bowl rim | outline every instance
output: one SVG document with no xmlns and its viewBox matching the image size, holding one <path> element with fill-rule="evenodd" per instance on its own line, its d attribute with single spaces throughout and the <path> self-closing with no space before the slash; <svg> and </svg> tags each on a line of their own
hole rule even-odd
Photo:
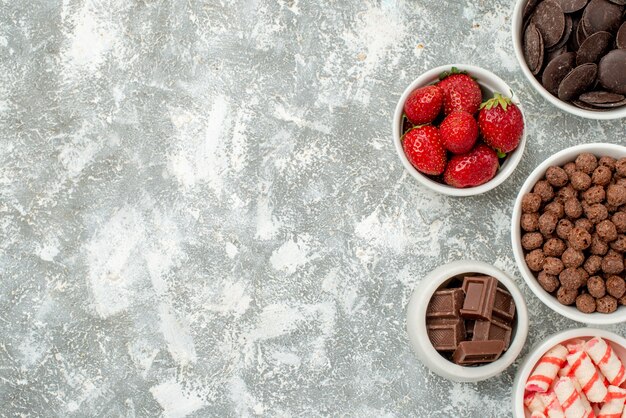
<svg viewBox="0 0 626 418">
<path fill-rule="evenodd" d="M 535 344 L 520 364 L 514 380 L 511 399 L 513 412 L 515 418 L 525 418 L 523 401 L 524 391 L 524 384 L 529 376 L 540 357 L 544 354 L 551 348 L 562 342 L 576 338 L 585 337 L 600 337 L 619 345 L 626 350 L 626 339 L 616 333 L 602 329 L 586 327 L 581 327 L 558 332 Z"/>
<path fill-rule="evenodd" d="M 529 325 L 529 319 L 528 312 L 524 297 L 515 282 L 504 272 L 492 265 L 481 261 L 465 260 L 458 260 L 439 266 L 423 277 L 421 281 L 415 286 L 407 307 L 406 320 L 406 327 L 411 347 L 423 364 L 435 373 L 447 379 L 462 382 L 474 382 L 484 380 L 499 374 L 511 365 L 519 355 L 526 341 Z M 457 365 L 446 359 L 435 350 L 427 336 L 425 319 L 427 306 L 433 293 L 439 288 L 441 284 L 452 277 L 464 273 L 474 273 L 485 274 L 496 278 L 511 294 L 516 305 L 516 324 L 514 334 L 507 350 L 500 358 L 491 363 L 476 367 L 468 367 Z"/>
<path fill-rule="evenodd" d="M 423 73 L 407 86 L 397 102 L 392 122 L 392 137 L 397 154 L 405 169 L 422 185 L 436 192 L 446 195 L 459 197 L 479 195 L 493 189 L 505 181 L 513 172 L 521 160 L 525 148 L 528 128 L 523 107 L 518 97 L 505 81 L 490 71 L 479 67 L 467 64 L 447 64 L 430 69 Z M 493 178 L 488 182 L 478 186 L 466 188 L 457 188 L 436 182 L 421 173 L 411 165 L 406 156 L 402 147 L 401 123 L 404 104 L 410 93 L 418 87 L 430 84 L 436 80 L 441 73 L 453 67 L 469 72 L 471 75 L 479 77 L 477 81 L 482 87 L 487 88 L 485 84 L 496 84 L 501 86 L 503 91 L 511 94 L 511 100 L 517 105 L 521 112 L 524 120 L 524 131 L 518 147 L 509 154 L 508 158 Z"/>
<path fill-rule="evenodd" d="M 546 100 L 558 108 L 568 113 L 588 119 L 601 120 L 610 120 L 624 118 L 626 117 L 626 106 L 608 111 L 593 111 L 582 109 L 568 103 L 562 101 L 547 91 L 534 77 L 528 67 L 524 58 L 521 45 L 522 41 L 523 13 L 523 8 L 528 0 L 518 0 L 515 4 L 513 11 L 511 27 L 514 52 L 523 73 L 535 90 Z"/>
<path fill-rule="evenodd" d="M 536 182 L 542 177 L 549 166 L 557 164 L 562 165 L 556 161 L 573 161 L 577 155 L 583 152 L 589 152 L 597 156 L 601 154 L 626 156 L 626 146 L 607 143 L 593 143 L 578 145 L 566 148 L 547 158 L 534 169 L 520 188 L 514 204 L 511 225 L 511 240 L 513 252 L 518 269 L 522 277 L 535 296 L 552 310 L 568 318 L 585 324 L 598 325 L 610 325 L 626 321 L 626 306 L 610 314 L 604 314 L 596 312 L 589 314 L 582 313 L 573 306 L 566 306 L 559 303 L 557 299 L 542 288 L 526 264 L 521 243 L 521 229 L 519 225 L 521 217 L 521 201 L 524 194 L 530 191 Z"/>
</svg>

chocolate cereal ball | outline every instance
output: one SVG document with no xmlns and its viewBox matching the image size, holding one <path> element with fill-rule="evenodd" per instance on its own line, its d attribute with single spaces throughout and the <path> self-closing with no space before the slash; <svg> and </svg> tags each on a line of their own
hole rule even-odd
<svg viewBox="0 0 626 418">
<path fill-rule="evenodd" d="M 564 211 L 568 218 L 572 219 L 576 219 L 580 217 L 583 213 L 583 208 L 580 202 L 577 198 L 570 198 L 565 201 L 564 206 Z"/>
<path fill-rule="evenodd" d="M 612 184 L 607 187 L 606 196 L 607 203 L 612 206 L 620 206 L 626 203 L 626 187 L 616 184 Z"/>
<path fill-rule="evenodd" d="M 578 227 L 573 227 L 568 236 L 568 242 L 571 247 L 578 250 L 584 250 L 590 246 L 591 242 L 591 235 L 587 231 L 583 229 Z"/>
<path fill-rule="evenodd" d="M 592 241 L 589 249 L 590 253 L 596 255 L 601 256 L 605 255 L 608 251 L 609 249 L 609 245 L 601 239 L 600 238 L 597 233 L 593 233 L 592 236 Z"/>
<path fill-rule="evenodd" d="M 542 249 L 535 249 L 528 253 L 525 257 L 526 262 L 530 270 L 537 272 L 542 270 L 545 259 Z"/>
<path fill-rule="evenodd" d="M 589 294 L 580 294 L 575 301 L 576 306 L 578 310 L 584 313 L 593 313 L 596 309 L 596 301 L 594 297 Z"/>
<path fill-rule="evenodd" d="M 588 153 L 582 153 L 578 155 L 575 161 L 576 169 L 590 175 L 595 170 L 598 165 L 598 161 L 595 155 Z"/>
<path fill-rule="evenodd" d="M 522 247 L 526 250 L 530 251 L 541 247 L 544 240 L 542 234 L 538 232 L 530 232 L 523 235 L 521 239 Z"/>
<path fill-rule="evenodd" d="M 559 280 L 562 288 L 577 290 L 579 288 L 583 285 L 582 280 L 583 278 L 579 271 L 575 268 L 565 268 L 559 275 Z"/>
<path fill-rule="evenodd" d="M 561 304 L 566 305 L 570 305 L 574 303 L 578 295 L 578 289 L 567 289 L 563 287 L 560 287 L 557 292 L 556 298 Z"/>
<path fill-rule="evenodd" d="M 624 269 L 623 257 L 618 253 L 610 249 L 607 254 L 602 261 L 602 271 L 607 274 L 614 275 L 620 274 Z"/>
<path fill-rule="evenodd" d="M 626 177 L 626 157 L 618 160 L 615 164 L 615 173 L 621 177 Z"/>
<path fill-rule="evenodd" d="M 555 214 L 559 219 L 563 218 L 563 217 L 565 213 L 563 204 L 560 203 L 556 201 L 552 201 L 545 206 L 544 211 L 545 212 L 551 212 Z"/>
<path fill-rule="evenodd" d="M 522 201 L 522 211 L 525 213 L 531 213 L 538 212 L 541 204 L 541 198 L 539 195 L 532 193 L 528 193 L 523 196 Z"/>
<path fill-rule="evenodd" d="M 551 275 L 559 275 L 565 268 L 563 263 L 560 258 L 552 257 L 546 257 L 544 262 L 543 269 L 544 272 Z"/>
<path fill-rule="evenodd" d="M 603 297 L 596 300 L 596 311 L 603 313 L 610 313 L 614 312 L 617 308 L 617 301 L 613 296 L 607 295 Z"/>
<path fill-rule="evenodd" d="M 544 271 L 542 271 L 538 274 L 537 279 L 539 283 L 543 289 L 550 293 L 554 292 L 561 285 L 557 277 L 557 276 L 549 274 Z"/>
<path fill-rule="evenodd" d="M 599 159 L 599 165 L 602 166 L 609 168 L 612 173 L 615 169 L 616 159 L 612 157 L 606 156 L 604 156 Z"/>
<path fill-rule="evenodd" d="M 588 189 L 591 185 L 591 177 L 587 174 L 581 171 L 576 171 L 570 175 L 570 180 L 571 184 L 574 189 L 578 191 L 584 191 Z"/>
<path fill-rule="evenodd" d="M 601 270 L 602 259 L 603 258 L 597 255 L 590 255 L 585 261 L 583 265 L 583 267 L 590 275 L 595 274 Z"/>
<path fill-rule="evenodd" d="M 622 234 L 619 234 L 616 240 L 610 243 L 610 248 L 617 252 L 622 253 L 626 252 L 626 235 Z"/>
<path fill-rule="evenodd" d="M 545 236 L 549 236 L 555 231 L 558 220 L 557 216 L 551 212 L 547 212 L 540 215 L 539 220 L 539 229 L 541 233 Z"/>
<path fill-rule="evenodd" d="M 593 231 L 594 225 L 589 219 L 585 218 L 580 218 L 575 221 L 575 226 L 578 227 L 582 228 L 591 233 Z"/>
<path fill-rule="evenodd" d="M 554 197 L 554 191 L 552 187 L 548 182 L 544 180 L 539 180 L 535 185 L 533 189 L 533 193 L 539 195 L 543 203 L 551 201 Z"/>
<path fill-rule="evenodd" d="M 618 304 L 622 305 L 626 305 L 626 293 L 625 295 L 621 297 L 618 301 Z"/>
<path fill-rule="evenodd" d="M 582 197 L 586 203 L 590 204 L 599 203 L 605 199 L 606 195 L 605 191 L 603 186 L 596 185 L 591 187 L 582 193 Z"/>
<path fill-rule="evenodd" d="M 550 257 L 560 257 L 567 248 L 566 244 L 561 239 L 557 238 L 549 238 L 545 243 L 543 247 L 543 251 L 545 256 Z"/>
<path fill-rule="evenodd" d="M 616 212 L 612 215 L 611 220 L 614 224 L 615 225 L 618 232 L 619 233 L 626 233 L 626 212 L 625 212 L 620 211 Z"/>
<path fill-rule="evenodd" d="M 587 284 L 587 288 L 590 295 L 596 298 L 600 298 L 606 295 L 606 288 L 605 281 L 599 276 L 593 276 L 588 279 Z"/>
<path fill-rule="evenodd" d="M 561 219 L 557 224 L 556 231 L 558 237 L 566 241 L 571 231 L 574 227 L 574 224 L 569 220 L 565 219 Z"/>
<path fill-rule="evenodd" d="M 533 232 L 538 230 L 539 226 L 539 213 L 522 213 L 521 218 L 520 225 L 523 230 L 527 232 Z"/>
<path fill-rule="evenodd" d="M 564 266 L 568 268 L 573 267 L 577 267 L 582 266 L 585 260 L 585 257 L 582 251 L 574 249 L 570 247 L 565 250 L 561 257 Z"/>
<path fill-rule="evenodd" d="M 561 187 L 566 185 L 569 179 L 568 175 L 563 168 L 556 166 L 550 166 L 546 171 L 546 180 L 553 186 L 557 187 Z"/>
<path fill-rule="evenodd" d="M 576 198 L 577 200 L 577 193 L 575 189 L 570 185 L 569 184 L 559 189 L 556 195 L 556 200 L 559 202 L 564 204 L 567 200 L 571 198 Z"/>
<path fill-rule="evenodd" d="M 594 171 L 592 175 L 592 183 L 596 185 L 603 186 L 607 186 L 610 182 L 612 178 L 612 173 L 611 169 L 605 166 L 599 165 Z"/>
<path fill-rule="evenodd" d="M 577 170 L 576 165 L 574 162 L 567 162 L 563 167 L 564 170 L 567 174 L 570 179 L 571 179 L 571 175 Z"/>
<path fill-rule="evenodd" d="M 596 225 L 596 232 L 601 240 L 605 242 L 610 242 L 616 240 L 618 235 L 616 227 L 611 221 L 607 219 L 602 221 Z"/>
<path fill-rule="evenodd" d="M 622 297 L 626 292 L 626 283 L 622 277 L 615 275 L 610 275 L 606 280 L 606 289 L 608 294 L 618 299 Z"/>
<path fill-rule="evenodd" d="M 586 217 L 593 223 L 597 223 L 604 220 L 608 218 L 608 211 L 604 204 L 598 203 L 590 205 L 584 205 L 583 207 Z"/>
</svg>

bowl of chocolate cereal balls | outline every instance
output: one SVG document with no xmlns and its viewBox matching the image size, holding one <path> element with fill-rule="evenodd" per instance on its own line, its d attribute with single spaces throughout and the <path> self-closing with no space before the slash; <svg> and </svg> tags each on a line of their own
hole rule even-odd
<svg viewBox="0 0 626 418">
<path fill-rule="evenodd" d="M 626 321 L 626 235 L 626 147 L 613 144 L 598 143 L 574 146 L 561 151 L 548 158 L 533 171 L 521 188 L 514 206 L 511 233 L 514 256 L 524 280 L 537 297 L 550 308 L 566 317 L 587 324 L 607 325 Z"/>
</svg>

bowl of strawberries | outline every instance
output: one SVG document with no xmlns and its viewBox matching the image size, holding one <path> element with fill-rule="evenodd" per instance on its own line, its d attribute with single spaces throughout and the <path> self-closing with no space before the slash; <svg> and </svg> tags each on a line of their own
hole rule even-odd
<svg viewBox="0 0 626 418">
<path fill-rule="evenodd" d="M 392 125 L 394 143 L 399 157 L 407 171 L 423 185 L 439 193 L 454 196 L 468 196 L 481 194 L 496 187 L 509 177 L 521 159 L 525 147 L 526 135 L 524 117 L 520 102 L 505 82 L 493 73 L 472 65 L 454 64 L 437 67 L 425 72 L 406 88 L 397 104 Z"/>
</svg>

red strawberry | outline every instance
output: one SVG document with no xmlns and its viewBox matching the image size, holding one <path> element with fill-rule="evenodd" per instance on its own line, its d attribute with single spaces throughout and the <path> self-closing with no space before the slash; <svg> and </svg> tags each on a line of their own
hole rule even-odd
<svg viewBox="0 0 626 418">
<path fill-rule="evenodd" d="M 430 85 L 415 90 L 409 95 L 404 105 L 404 112 L 410 122 L 416 125 L 424 124 L 432 122 L 438 115 L 441 109 L 443 101 L 443 93 L 441 89 L 434 85 Z"/>
<path fill-rule="evenodd" d="M 442 144 L 444 148 L 453 153 L 460 154 L 470 151 L 478 139 L 478 124 L 472 115 L 464 111 L 452 111 L 443 121 L 439 127 L 442 140 Z"/>
<path fill-rule="evenodd" d="M 479 84 L 468 75 L 459 71 L 456 67 L 452 67 L 451 72 L 445 72 L 439 76 L 441 81 L 437 84 L 443 91 L 444 112 L 446 115 L 455 110 L 463 110 L 471 114 L 477 113 L 482 100 L 482 95 Z"/>
<path fill-rule="evenodd" d="M 449 185 L 460 188 L 477 186 L 485 183 L 494 177 L 498 168 L 498 156 L 494 150 L 485 145 L 481 144 L 468 153 L 453 156 L 450 160 L 444 174 L 444 181 Z"/>
<path fill-rule="evenodd" d="M 480 111 L 478 117 L 479 127 L 485 143 L 495 149 L 501 154 L 505 154 L 512 151 L 517 148 L 521 139 L 524 128 L 524 122 L 522 114 L 518 107 L 511 102 L 510 98 L 504 97 L 498 93 L 495 93 L 494 97 L 481 105 Z"/>
<path fill-rule="evenodd" d="M 441 144 L 441 140 L 439 130 L 435 127 L 431 125 L 424 125 L 412 129 L 405 134 L 403 138 L 403 149 L 410 163 L 420 172 L 431 175 L 439 175 L 443 173 L 446 165 L 446 153 Z"/>
</svg>

